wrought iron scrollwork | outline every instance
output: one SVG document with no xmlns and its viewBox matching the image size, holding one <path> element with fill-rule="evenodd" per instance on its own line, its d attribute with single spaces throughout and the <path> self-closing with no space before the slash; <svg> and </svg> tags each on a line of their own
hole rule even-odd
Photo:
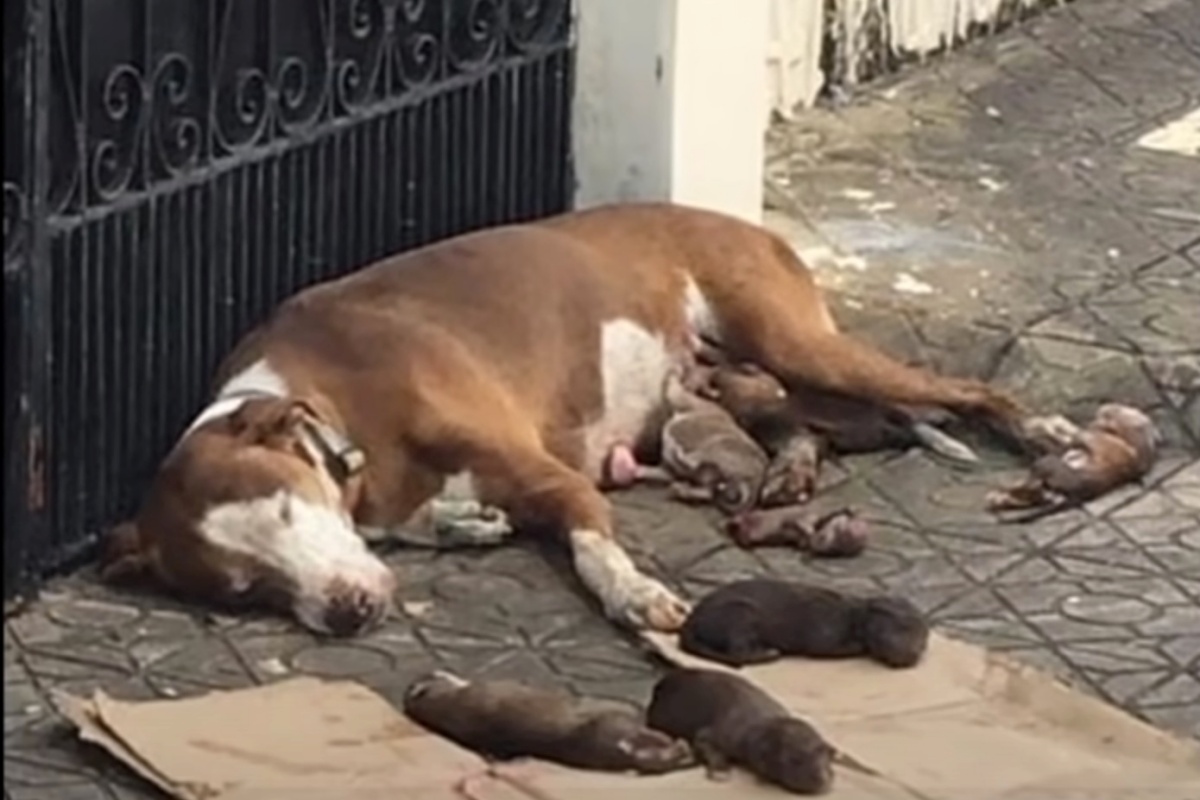
<svg viewBox="0 0 1200 800">
<path fill-rule="evenodd" d="M 145 21 L 135 40 L 143 49 L 115 64 L 98 64 L 96 52 L 113 51 L 85 46 L 96 34 L 86 28 L 106 21 L 77 2 L 53 0 L 51 147 L 55 173 L 52 206 L 59 213 L 77 213 L 87 205 L 110 201 L 123 193 L 145 189 L 229 158 L 381 105 L 394 104 L 458 76 L 480 74 L 541 48 L 562 46 L 569 38 L 570 0 L 190 0 L 188 14 L 152 14 L 152 0 L 124 0 L 114 12 Z M 197 27 L 183 35 L 157 36 L 155 26 L 178 26 L 181 17 Z M 6 187 L 6 226 L 20 204 L 9 200 Z M 172 42 L 165 51 L 155 43 Z"/>
<path fill-rule="evenodd" d="M 393 40 L 394 85 L 410 90 L 426 86 L 436 81 L 440 73 L 442 49 L 438 27 L 428 9 L 433 3 L 429 0 L 401 0 L 397 20 L 398 30 Z"/>
<path fill-rule="evenodd" d="M 446 55 L 450 66 L 457 72 L 476 72 L 503 54 L 505 15 L 505 4 L 497 0 L 465 0 L 454 5 L 463 6 L 462 12 L 451 17 L 446 34 Z"/>
<path fill-rule="evenodd" d="M 174 176 L 185 172 L 197 165 L 202 145 L 203 129 L 199 120 L 187 113 L 194 92 L 195 72 L 191 60 L 182 54 L 172 53 L 161 58 L 152 78 L 152 108 L 154 121 L 152 128 L 154 146 L 152 150 L 156 161 L 167 174 Z"/>
<path fill-rule="evenodd" d="M 571 0 L 510 0 L 506 3 L 508 16 L 507 38 L 510 45 L 517 52 L 528 53 L 561 44 L 569 36 L 570 24 Z"/>
<path fill-rule="evenodd" d="M 105 78 L 99 100 L 99 110 L 116 129 L 112 136 L 98 139 L 92 143 L 90 157 L 90 176 L 92 189 L 101 200 L 111 200 L 127 189 L 133 177 L 137 158 L 137 146 L 146 107 L 143 75 L 138 67 L 124 62 L 113 68 Z"/>
</svg>

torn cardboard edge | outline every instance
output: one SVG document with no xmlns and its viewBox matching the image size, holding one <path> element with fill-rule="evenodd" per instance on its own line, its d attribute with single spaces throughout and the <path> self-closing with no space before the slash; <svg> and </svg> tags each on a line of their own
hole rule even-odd
<svg viewBox="0 0 1200 800">
<path fill-rule="evenodd" d="M 56 689 L 51 691 L 51 700 L 56 708 L 78 731 L 80 740 L 101 747 L 143 778 L 168 794 L 188 800 L 199 797 L 187 787 L 177 786 L 145 761 L 122 740 L 117 733 L 110 729 L 104 722 L 102 708 L 111 701 L 107 694 L 99 690 L 95 691 L 89 700 Z"/>
<path fill-rule="evenodd" d="M 889 670 L 864 660 L 824 661 L 789 659 L 740 671 L 820 729 L 838 747 L 880 775 L 838 769 L 834 793 L 840 800 L 1015 800 L 1067 793 L 1090 799 L 1194 800 L 1200 796 L 1200 744 L 1165 733 L 1010 657 L 935 635 L 924 663 L 912 670 Z M 298 677 L 263 686 L 174 700 L 123 703 L 97 691 L 87 700 L 57 691 L 54 703 L 87 742 L 98 745 L 156 787 L 181 800 L 395 800 L 549 800 L 647 798 L 700 793 L 714 800 L 785 794 L 740 772 L 728 783 L 711 783 L 700 768 L 652 777 L 575 770 L 535 760 L 495 764 L 421 728 L 381 696 L 357 682 Z M 673 638 L 649 633 L 644 640 L 661 656 L 676 664 L 727 669 L 680 653 Z"/>
</svg>

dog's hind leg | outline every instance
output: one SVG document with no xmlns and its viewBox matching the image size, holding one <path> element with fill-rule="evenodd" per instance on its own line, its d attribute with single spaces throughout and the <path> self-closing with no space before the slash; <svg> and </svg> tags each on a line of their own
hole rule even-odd
<svg viewBox="0 0 1200 800">
<path fill-rule="evenodd" d="M 762 280 L 731 282 L 712 289 L 706 297 L 718 318 L 723 345 L 736 357 L 758 363 L 795 390 L 813 386 L 888 405 L 936 406 L 984 419 L 1012 437 L 1017 435 L 1026 412 L 1017 401 L 1004 392 L 979 380 L 938 375 L 927 369 L 905 365 L 877 349 L 838 330 L 820 292 L 808 270 L 785 243 L 773 239 L 769 264 L 760 264 Z"/>
</svg>

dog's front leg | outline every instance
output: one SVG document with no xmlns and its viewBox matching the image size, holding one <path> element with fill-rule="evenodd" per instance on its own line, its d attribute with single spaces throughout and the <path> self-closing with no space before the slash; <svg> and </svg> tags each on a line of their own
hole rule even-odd
<svg viewBox="0 0 1200 800">
<path fill-rule="evenodd" d="M 678 630 L 690 609 L 687 604 L 659 581 L 642 573 L 615 537 L 609 500 L 581 473 L 570 468 L 529 439 L 477 437 L 464 450 L 469 451 L 464 466 L 470 471 L 481 503 L 503 509 L 517 529 L 566 531 L 575 571 L 583 584 L 597 598 L 610 619 L 636 629 Z"/>
</svg>

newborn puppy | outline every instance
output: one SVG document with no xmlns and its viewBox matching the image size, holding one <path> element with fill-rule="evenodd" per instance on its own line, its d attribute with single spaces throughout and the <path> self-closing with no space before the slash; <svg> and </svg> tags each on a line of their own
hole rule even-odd
<svg viewBox="0 0 1200 800">
<path fill-rule="evenodd" d="M 937 428 L 934 424 L 947 418 L 944 412 L 893 407 L 811 387 L 787 390 L 772 374 L 755 364 L 745 362 L 734 364 L 718 364 L 711 369 L 700 391 L 704 397 L 720 404 L 758 441 L 774 455 L 802 431 L 820 442 L 822 457 L 825 450 L 845 454 L 922 446 L 948 458 L 962 462 L 974 462 L 979 459 L 970 448 Z"/>
<path fill-rule="evenodd" d="M 671 414 L 662 430 L 662 468 L 640 465 L 629 448 L 617 447 L 610 452 L 606 471 L 609 482 L 619 485 L 640 481 L 669 483 L 674 498 L 689 502 L 711 502 L 726 514 L 734 514 L 752 506 L 757 500 L 767 464 L 766 452 L 721 407 L 688 390 L 681 376 L 671 376 L 666 383 L 665 396 Z"/>
<path fill-rule="evenodd" d="M 918 663 L 927 648 L 929 628 L 919 611 L 906 599 L 891 596 L 853 597 L 827 588 L 763 578 L 754 578 L 731 582 L 711 592 L 698 602 L 680 630 L 679 645 L 684 652 L 735 667 L 765 663 L 787 656 L 822 658 L 844 658 L 865 656 L 892 668 L 909 668 Z"/>
<path fill-rule="evenodd" d="M 1150 418 L 1138 409 L 1118 404 L 1105 404 L 1100 407 L 1090 424 L 1082 430 L 1061 416 L 1033 418 L 1026 423 L 1026 436 L 1029 441 L 1046 452 L 1033 463 L 1028 477 L 1019 484 L 989 494 L 986 503 L 990 511 L 1041 509 L 1032 519 L 1095 499 L 1127 483 L 1141 480 L 1154 466 L 1162 439 L 1161 433 Z"/>
<path fill-rule="evenodd" d="M 403 700 L 404 712 L 416 722 L 466 748 L 497 759 L 534 757 L 578 768 L 609 771 L 632 771 L 644 774 L 659 774 L 695 766 L 696 760 L 687 743 L 646 727 L 636 715 L 623 709 L 585 709 L 579 700 L 565 692 L 536 689 L 513 681 L 467 681 L 440 670 L 420 678 L 408 687 Z"/>
<path fill-rule="evenodd" d="M 792 547 L 815 556 L 826 557 L 852 557 L 860 554 L 867 546 L 868 526 L 866 521 L 848 507 L 824 514 L 819 514 L 806 506 L 789 506 L 767 510 L 749 510 L 726 521 L 725 530 L 739 546 L 745 549 L 764 547 Z"/>
<path fill-rule="evenodd" d="M 731 765 L 741 766 L 762 780 L 798 794 L 823 794 L 831 788 L 836 751 L 809 723 L 793 715 L 770 695 L 740 676 L 711 670 L 680 668 L 668 673 L 655 685 L 647 712 L 647 724 L 665 734 L 689 741 L 712 780 L 727 780 Z"/>
</svg>

